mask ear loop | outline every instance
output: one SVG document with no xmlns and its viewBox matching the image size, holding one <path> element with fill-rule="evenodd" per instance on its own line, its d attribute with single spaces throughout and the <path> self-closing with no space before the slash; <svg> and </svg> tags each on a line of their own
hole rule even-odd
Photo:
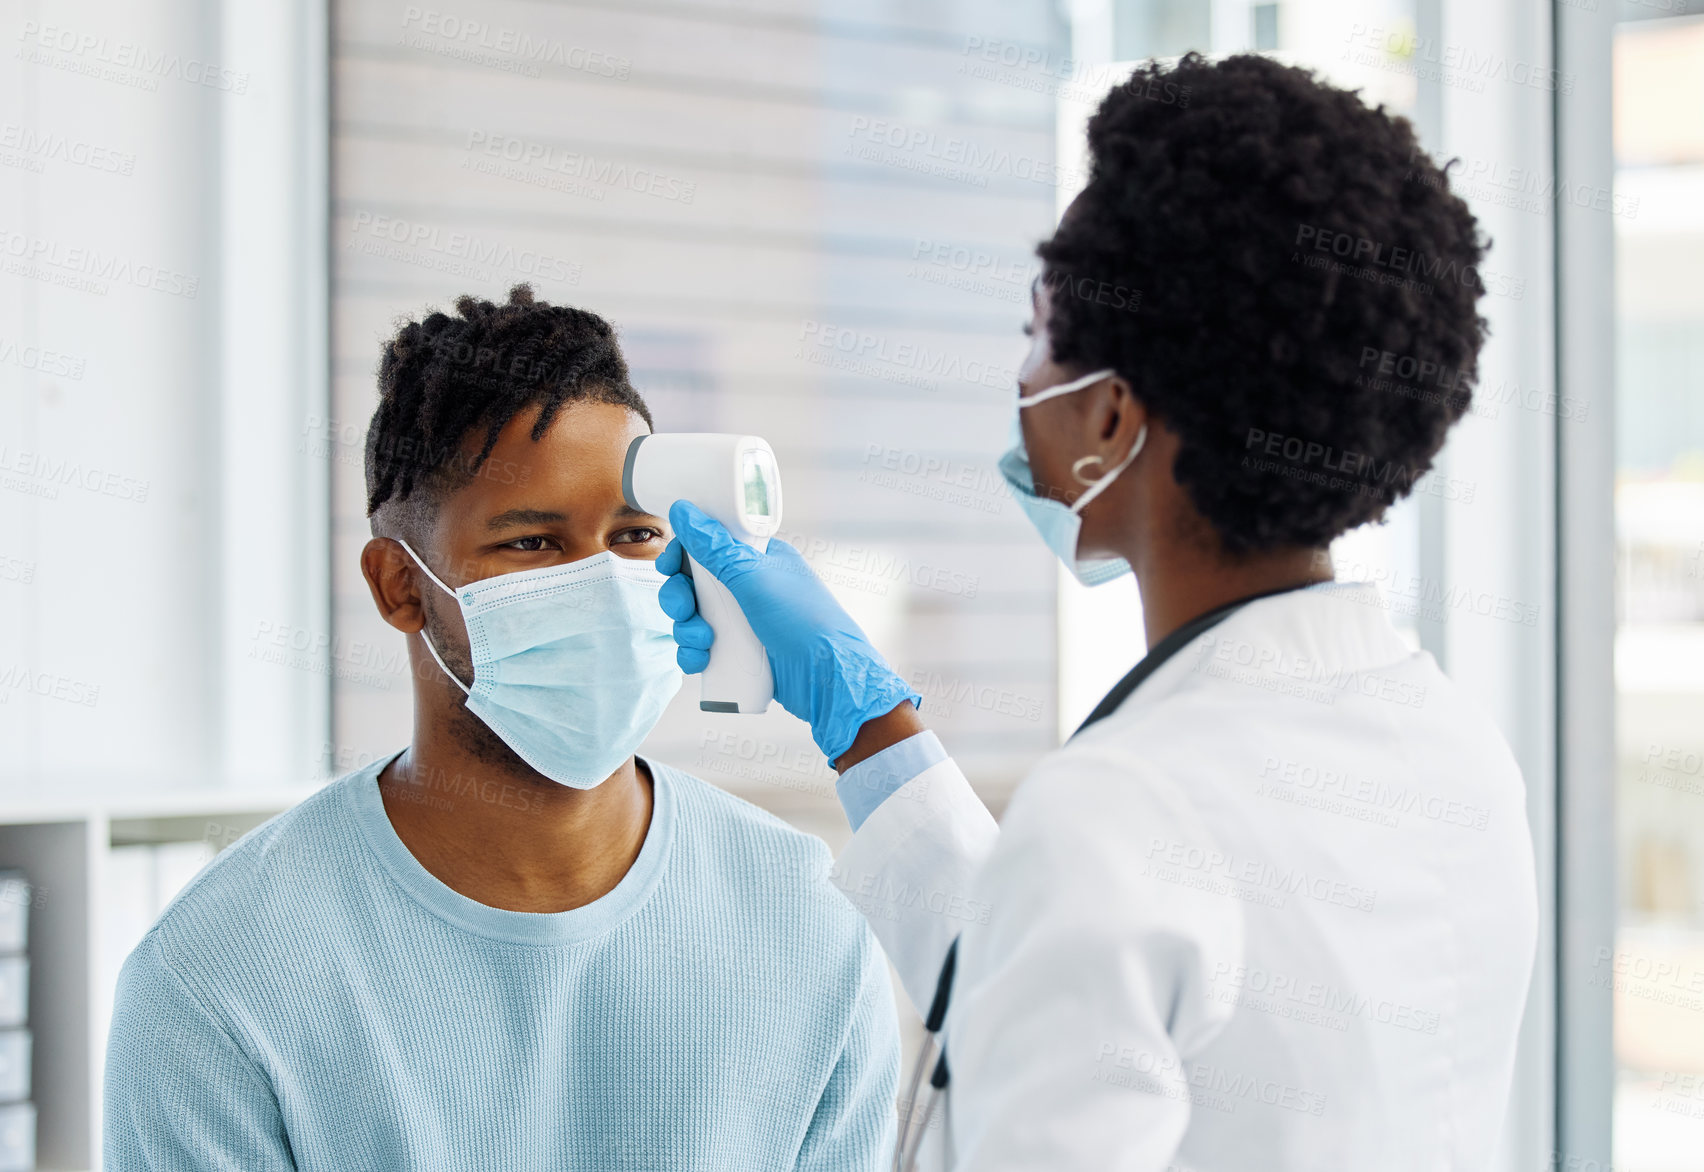
<svg viewBox="0 0 1704 1172">
<path fill-rule="evenodd" d="M 1070 505 L 1070 511 L 1074 514 L 1080 514 L 1092 500 L 1109 486 L 1117 476 L 1135 460 L 1143 448 L 1148 434 L 1148 425 L 1144 422 L 1130 451 L 1119 463 L 1098 479 Z M 1099 457 L 1090 456 L 1079 459 L 1073 466 L 1073 474 L 1080 478 L 1080 466 L 1087 460 L 1099 461 Z"/>
<path fill-rule="evenodd" d="M 1117 466 L 1095 480 L 1088 480 L 1083 475 L 1083 469 L 1087 464 L 1104 464 L 1103 458 L 1095 455 L 1083 456 L 1073 463 L 1072 474 L 1079 484 L 1089 488 L 1069 508 L 1073 514 L 1078 513 L 1136 458 L 1145 443 L 1148 425 L 1144 424 L 1130 452 Z M 1017 399 L 1019 409 L 1083 389 L 1106 378 L 1116 376 L 1117 370 L 1106 368 Z"/>
<path fill-rule="evenodd" d="M 1088 374 L 1072 381 L 1045 389 L 1028 396 L 1020 396 L 1017 400 L 1017 405 L 1021 408 L 1031 406 L 1055 397 L 1082 389 L 1105 378 L 1117 375 L 1115 370 L 1108 368 Z"/>
<path fill-rule="evenodd" d="M 433 659 L 443 672 L 467 695 L 471 696 L 471 689 L 465 684 L 449 669 L 433 644 L 423 625 L 420 635 Z M 442 590 L 453 598 L 457 597 L 454 591 L 450 588 L 433 573 L 405 539 L 397 538 L 398 541 L 427 577 Z"/>
<path fill-rule="evenodd" d="M 471 689 L 458 678 L 447 666 L 437 651 L 423 625 L 420 635 L 433 659 L 444 673 L 449 678 L 462 690 L 465 695 L 471 696 Z"/>
<path fill-rule="evenodd" d="M 453 598 L 457 597 L 454 591 L 435 575 L 409 544 L 406 539 L 397 538 L 397 542 L 401 545 L 431 582 Z"/>
</svg>

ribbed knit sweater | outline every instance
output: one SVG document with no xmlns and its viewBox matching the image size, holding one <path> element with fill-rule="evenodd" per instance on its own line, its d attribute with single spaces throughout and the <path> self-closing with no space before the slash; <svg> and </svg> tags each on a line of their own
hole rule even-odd
<svg viewBox="0 0 1704 1172">
<path fill-rule="evenodd" d="M 862 918 L 828 882 L 825 845 L 701 780 L 653 762 L 653 819 L 634 865 L 611 893 L 584 907 L 550 915 L 497 910 L 459 895 L 423 868 L 393 831 L 377 789 L 382 762 L 338 781 L 225 850 L 176 898 L 123 966 L 106 1065 L 104 1153 L 107 1172 L 147 1169 L 334 1172 L 641 1172 L 878 1169 L 891 1154 L 899 1043 L 886 965 Z"/>
</svg>

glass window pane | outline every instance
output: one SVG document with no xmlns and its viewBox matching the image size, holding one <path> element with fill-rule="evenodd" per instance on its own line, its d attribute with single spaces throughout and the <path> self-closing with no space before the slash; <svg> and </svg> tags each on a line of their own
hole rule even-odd
<svg viewBox="0 0 1704 1172">
<path fill-rule="evenodd" d="M 1614 128 L 1616 179 L 1610 211 L 1616 231 L 1617 821 L 1619 916 L 1615 954 L 1604 961 L 1603 979 L 1612 983 L 1617 1086 L 1614 1122 L 1614 1167 L 1623 1172 L 1680 1172 L 1704 1161 L 1704 722 L 1704 291 L 1697 278 L 1704 260 L 1704 21 L 1669 19 L 1619 25 L 1614 44 Z"/>
</svg>

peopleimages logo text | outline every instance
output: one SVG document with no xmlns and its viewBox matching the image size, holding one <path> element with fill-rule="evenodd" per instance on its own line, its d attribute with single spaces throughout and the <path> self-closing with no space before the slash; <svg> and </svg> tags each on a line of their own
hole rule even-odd
<svg viewBox="0 0 1704 1172">
<path fill-rule="evenodd" d="M 35 277 L 102 294 L 108 291 L 107 282 L 131 286 L 188 298 L 197 296 L 199 277 L 159 265 L 136 261 L 122 255 L 97 248 L 34 235 L 0 225 L 0 268 L 18 275 Z"/>
<path fill-rule="evenodd" d="M 1438 283 L 1458 283 L 1472 288 L 1476 277 L 1487 292 L 1519 300 L 1524 294 L 1525 281 L 1436 256 L 1430 257 L 1415 249 L 1392 245 L 1310 224 L 1299 224 L 1293 246 L 1333 255 L 1346 263 L 1368 265 Z"/>
<path fill-rule="evenodd" d="M 240 95 L 247 93 L 250 74 L 176 53 L 154 50 L 136 43 L 26 19 L 17 39 L 30 45 L 99 66 L 128 70 L 148 81 L 148 88 L 155 88 L 160 77 Z"/>
<path fill-rule="evenodd" d="M 533 77 L 540 62 L 616 80 L 628 80 L 633 65 L 630 58 L 533 34 L 521 29 L 470 18 L 439 10 L 410 5 L 404 10 L 403 29 L 468 53 L 484 50 L 529 66 Z M 412 47 L 432 48 L 428 41 Z"/>
<path fill-rule="evenodd" d="M 471 234 L 362 210 L 354 215 L 351 230 L 352 236 L 369 238 L 471 265 L 510 270 L 531 277 L 577 285 L 581 275 L 579 264 L 529 248 L 517 249 L 510 244 L 488 240 Z M 408 260 L 407 255 L 392 255 L 379 250 L 378 255 L 390 255 L 391 259 Z"/>
</svg>

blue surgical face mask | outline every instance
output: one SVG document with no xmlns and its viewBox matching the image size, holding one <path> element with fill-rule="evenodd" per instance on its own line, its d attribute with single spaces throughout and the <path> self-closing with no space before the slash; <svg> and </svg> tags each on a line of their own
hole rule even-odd
<svg viewBox="0 0 1704 1172">
<path fill-rule="evenodd" d="M 475 678 L 471 687 L 451 673 L 424 630 L 421 635 L 438 666 L 467 694 L 466 705 L 530 766 L 561 785 L 587 790 L 603 782 L 638 748 L 682 683 L 670 621 L 658 603 L 663 577 L 650 561 L 622 558 L 608 551 L 574 562 L 488 578 L 453 589 L 438 579 L 404 540 L 403 546 L 433 583 L 457 600 L 466 626 Z"/>
<path fill-rule="evenodd" d="M 1123 558 L 1084 560 L 1077 557 L 1082 511 L 1134 461 L 1146 443 L 1147 427 L 1144 423 L 1129 453 L 1120 462 L 1090 484 L 1071 505 L 1038 495 L 1023 439 L 1020 418 L 1021 409 L 1061 395 L 1078 391 L 1117 373 L 1108 368 L 1018 399 L 1012 418 L 1012 444 L 999 461 L 999 468 L 1014 496 L 1043 539 L 1080 582 L 1087 586 L 1097 586 L 1131 572 L 1130 564 Z M 1080 476 L 1083 465 L 1097 458 L 1084 456 L 1072 469 Z"/>
</svg>

